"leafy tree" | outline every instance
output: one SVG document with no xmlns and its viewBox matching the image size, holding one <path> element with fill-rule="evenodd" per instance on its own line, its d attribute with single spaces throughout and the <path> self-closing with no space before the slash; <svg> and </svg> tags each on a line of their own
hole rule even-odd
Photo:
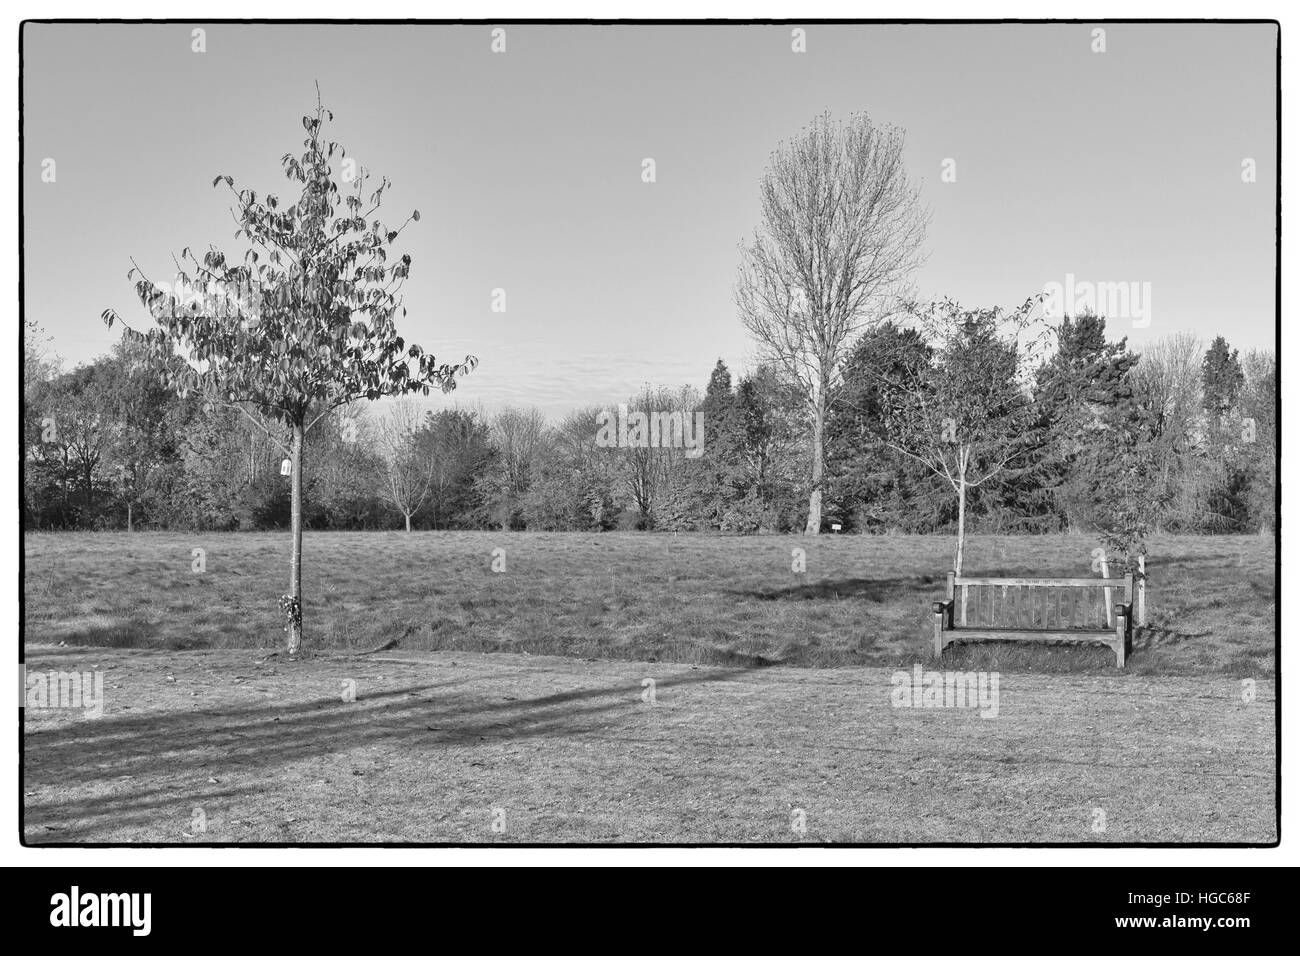
<svg viewBox="0 0 1300 956">
<path fill-rule="evenodd" d="M 1207 418 L 1204 440 L 1207 469 L 1212 477 L 1205 503 L 1206 516 L 1211 523 L 1211 530 L 1240 531 L 1245 529 L 1249 520 L 1250 476 L 1241 439 L 1242 416 L 1239 407 L 1239 398 L 1246 381 L 1237 350 L 1230 350 L 1224 337 L 1218 336 L 1213 341 L 1202 362 L 1202 397 Z"/>
<path fill-rule="evenodd" d="M 686 458 L 670 471 L 670 480 L 655 500 L 655 526 L 670 530 L 716 530 L 722 526 L 723 517 L 735 501 L 744 494 L 743 479 L 739 473 L 743 439 L 736 396 L 733 391 L 731 372 L 720 357 L 710 375 L 703 400 L 695 407 L 683 407 L 683 416 L 702 414 L 705 438 L 701 455 L 694 459 Z"/>
<path fill-rule="evenodd" d="M 1245 467 L 1250 473 L 1250 486 L 1248 499 L 1250 520 L 1253 528 L 1264 534 L 1276 528 L 1277 462 L 1277 362 L 1272 352 L 1253 351 L 1246 356 L 1242 366 L 1245 378 L 1240 401 L 1242 416 L 1240 435 Z"/>
<path fill-rule="evenodd" d="M 434 469 L 434 459 L 423 432 L 420 413 L 409 400 L 397 400 L 379 427 L 381 455 L 383 466 L 381 488 L 386 501 L 403 515 L 407 534 L 412 531 L 412 516 L 424 506 L 430 494 Z"/>
<path fill-rule="evenodd" d="M 802 429 L 800 400 L 796 390 L 784 383 L 775 368 L 761 363 L 754 371 L 742 378 L 736 390 L 736 402 L 739 436 L 738 486 L 753 490 L 762 509 L 762 528 L 783 533 L 803 526 L 804 517 L 798 500 L 803 490 L 802 480 L 808 473 L 801 447 Z"/>
<path fill-rule="evenodd" d="M 933 345 L 932 361 L 922 366 L 905 360 L 888 360 L 879 364 L 885 369 L 902 368 L 902 374 L 887 371 L 880 377 L 887 396 L 881 405 L 888 411 L 881 442 L 943 478 L 957 498 L 957 527 L 954 568 L 961 575 L 963 565 L 968 495 L 974 490 L 990 484 L 1017 467 L 1033 446 L 1028 430 L 1033 408 L 1026 389 L 1041 338 L 1031 337 L 1033 299 L 1007 314 L 999 308 L 967 310 L 948 298 L 927 307 L 911 309 L 921 337 Z"/>
<path fill-rule="evenodd" d="M 460 409 L 444 409 L 427 417 L 425 427 L 433 463 L 433 472 L 428 509 L 430 522 L 434 528 L 461 527 L 478 527 L 482 520 L 482 502 L 476 490 L 480 476 L 485 473 L 492 458 L 488 426 L 476 412 Z"/>
<path fill-rule="evenodd" d="M 1104 318 L 1087 313 L 1073 318 L 1067 316 L 1056 330 L 1056 351 L 1036 372 L 1037 426 L 1046 432 L 1032 473 L 1071 528 L 1087 527 L 1096 532 L 1107 552 L 1121 559 L 1126 567 L 1134 570 L 1137 556 L 1145 553 L 1145 538 L 1153 528 L 1162 505 L 1155 478 L 1158 462 L 1152 419 L 1134 387 L 1140 357 L 1128 351 L 1126 340 L 1107 342 Z"/>
<path fill-rule="evenodd" d="M 698 407 L 703 416 L 706 438 L 701 456 L 692 462 L 684 463 L 682 472 L 689 470 L 696 483 L 693 489 L 697 506 L 696 513 L 710 527 L 720 527 L 722 517 L 743 492 L 744 482 L 739 472 L 743 445 L 739 406 L 732 385 L 732 376 L 724 361 L 719 357 L 711 373 L 704 396 Z M 688 408 L 684 414 L 692 414 Z"/>
<path fill-rule="evenodd" d="M 535 465 L 533 480 L 524 499 L 524 517 L 529 530 L 572 531 L 608 530 L 615 523 L 616 511 L 612 491 L 616 473 L 617 459 L 596 443 L 596 420 L 599 409 L 592 407 L 572 412 L 556 427 L 549 429 Z"/>
<path fill-rule="evenodd" d="M 1155 475 L 1159 462 L 1149 428 L 1150 421 L 1134 401 L 1119 403 L 1106 417 L 1101 430 L 1105 437 L 1104 450 L 1091 457 L 1087 468 L 1081 471 L 1095 502 L 1091 523 L 1107 553 L 1121 558 L 1120 572 L 1137 569 L 1137 556 L 1146 554 L 1145 540 L 1152 530 L 1163 503 L 1156 493 Z"/>
<path fill-rule="evenodd" d="M 46 383 L 36 394 L 43 424 L 41 453 L 45 461 L 53 466 L 61 492 L 60 525 L 64 527 L 95 527 L 98 523 L 99 492 L 107 492 L 105 476 L 101 467 L 107 459 L 114 436 L 114 424 L 109 408 L 106 363 L 102 361 L 91 365 L 82 365 Z"/>
<path fill-rule="evenodd" d="M 385 524 L 385 511 L 375 491 L 382 480 L 383 464 L 378 452 L 378 428 L 361 404 L 342 407 L 317 427 L 308 442 L 310 458 L 321 463 L 306 476 L 311 486 L 304 489 L 304 497 L 316 506 L 306 513 L 303 520 L 308 527 L 347 528 L 378 528 Z"/>
<path fill-rule="evenodd" d="M 106 411 L 110 419 L 108 458 L 118 494 L 126 509 L 126 525 L 128 533 L 134 529 L 135 507 L 147 498 L 160 472 L 175 458 L 177 441 L 173 426 L 177 420 L 171 394 L 146 368 L 136 346 L 128 338 L 117 342 L 112 358 L 104 362 L 103 391 Z"/>
<path fill-rule="evenodd" d="M 146 351 L 162 381 L 183 397 L 198 393 L 210 405 L 236 408 L 282 449 L 290 461 L 292 543 L 289 591 L 281 599 L 291 657 L 301 652 L 303 631 L 301 574 L 303 449 L 307 434 L 335 409 L 359 399 L 454 388 L 456 376 L 475 366 L 472 356 L 457 364 L 440 364 L 418 345 L 407 345 L 396 330 L 395 315 L 404 310 L 399 293 L 412 263 L 409 255 L 392 256 L 395 242 L 410 223 L 419 221 L 418 210 L 393 230 L 375 217 L 389 183 L 385 177 L 367 196 L 368 171 L 340 187 L 330 163 L 347 155 L 337 143 L 324 139 L 324 124 L 334 118 L 318 101 L 314 114 L 303 116 L 303 153 L 282 156 L 283 171 L 298 197 L 290 202 L 239 187 L 229 175 L 215 177 L 213 187 L 225 185 L 234 198 L 233 213 L 245 252 L 233 262 L 214 246 L 198 257 L 188 247 L 181 252 L 174 289 L 152 281 L 137 265 L 127 275 L 157 325 L 147 331 L 126 333 Z M 287 447 L 271 426 L 274 421 L 289 430 Z M 120 317 L 108 308 L 102 316 L 110 326 Z M 178 353 L 187 363 L 183 369 L 170 364 Z"/>
<path fill-rule="evenodd" d="M 506 407 L 491 419 L 490 431 L 494 452 L 488 469 L 484 472 L 480 484 L 481 492 L 488 501 L 488 511 L 491 522 L 505 531 L 524 527 L 523 505 L 541 454 L 545 447 L 546 423 L 539 409 Z"/>
<path fill-rule="evenodd" d="M 903 410 L 896 405 L 907 394 L 892 384 L 918 381 L 932 360 L 932 350 L 916 329 L 905 329 L 891 322 L 865 332 L 855 345 L 844 366 L 843 381 L 836 394 L 828 422 L 828 469 L 830 476 L 830 512 L 857 530 L 931 530 L 938 524 L 940 505 L 931 471 L 883 442 L 888 435 L 887 427 Z"/>
<path fill-rule="evenodd" d="M 49 350 L 51 337 L 35 319 L 27 316 L 23 322 L 21 333 L 23 348 L 23 436 L 22 457 L 24 473 L 24 522 L 33 521 L 39 525 L 44 504 L 49 498 L 44 492 L 46 484 L 51 480 L 49 450 L 42 447 L 45 431 L 37 395 L 47 390 L 47 383 L 58 372 L 59 361 Z"/>
<path fill-rule="evenodd" d="M 1202 365 L 1204 407 L 1215 423 L 1236 404 L 1237 398 L 1244 382 L 1244 377 L 1236 349 L 1231 350 L 1223 336 L 1217 336 L 1206 353 Z"/>
<path fill-rule="evenodd" d="M 1035 399 L 1037 414 L 1032 426 L 1039 435 L 1034 443 L 1037 452 L 1026 463 L 1026 480 L 1008 485 L 1007 492 L 1022 501 L 1031 511 L 1057 514 L 1057 523 L 1073 529 L 1091 523 L 1096 499 L 1095 477 L 1113 453 L 1113 436 L 1106 424 L 1133 396 L 1130 374 L 1137 364 L 1137 356 L 1128 351 L 1126 340 L 1107 342 L 1105 318 L 1088 313 L 1074 317 L 1066 316 L 1055 330 L 1055 351 L 1035 372 Z"/>
</svg>

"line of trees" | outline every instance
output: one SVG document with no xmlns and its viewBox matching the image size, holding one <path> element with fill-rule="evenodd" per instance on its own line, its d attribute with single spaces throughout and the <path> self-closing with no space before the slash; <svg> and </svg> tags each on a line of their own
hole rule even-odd
<svg viewBox="0 0 1300 956">
<path fill-rule="evenodd" d="M 1186 332 L 1153 343 L 1140 356 L 1107 337 L 1104 318 L 1088 315 L 1063 320 L 1032 369 L 1014 316 L 939 302 L 908 321 L 874 327 L 854 340 L 826 406 L 823 526 L 864 533 L 928 533 L 966 528 L 1005 533 L 1141 529 L 1215 533 L 1271 531 L 1276 525 L 1276 362 L 1271 352 L 1237 353 L 1221 336 L 1207 346 Z M 599 407 L 582 408 L 553 423 L 535 409 L 428 408 L 408 399 L 337 409 L 307 435 L 302 470 L 305 527 L 323 529 L 695 530 L 742 533 L 806 531 L 808 497 L 814 484 L 805 397 L 767 364 L 738 379 L 718 360 L 704 389 L 647 387 L 623 400 L 629 411 L 703 413 L 704 449 L 600 446 Z M 62 372 L 35 325 L 26 332 L 24 427 L 24 525 L 42 529 L 258 529 L 290 526 L 291 486 L 282 471 L 288 426 L 253 422 L 239 412 L 165 389 L 135 360 L 128 339 L 95 363 Z"/>
</svg>

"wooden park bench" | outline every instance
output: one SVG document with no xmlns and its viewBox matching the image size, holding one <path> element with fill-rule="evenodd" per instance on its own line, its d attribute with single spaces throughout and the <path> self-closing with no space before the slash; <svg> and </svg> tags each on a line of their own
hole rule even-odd
<svg viewBox="0 0 1300 956">
<path fill-rule="evenodd" d="M 934 627 L 934 648 L 936 659 L 948 644 L 979 641 L 1016 641 L 1102 643 L 1114 649 L 1118 668 L 1123 668 L 1130 652 L 1134 614 L 1134 574 L 1109 578 L 961 577 L 948 571 L 946 600 L 933 603 Z M 1110 600 L 1116 591 L 1122 591 L 1122 599 L 1112 605 Z M 1139 606 L 1144 604 L 1144 595 L 1138 593 Z"/>
</svg>

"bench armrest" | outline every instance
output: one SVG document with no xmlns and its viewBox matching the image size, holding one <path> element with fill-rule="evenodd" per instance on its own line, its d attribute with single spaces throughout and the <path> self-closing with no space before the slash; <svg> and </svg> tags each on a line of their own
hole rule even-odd
<svg viewBox="0 0 1300 956">
<path fill-rule="evenodd" d="M 939 601 L 932 602 L 932 610 L 933 614 L 942 616 L 943 626 L 949 629 L 954 628 L 954 602 L 951 598 Z"/>
</svg>

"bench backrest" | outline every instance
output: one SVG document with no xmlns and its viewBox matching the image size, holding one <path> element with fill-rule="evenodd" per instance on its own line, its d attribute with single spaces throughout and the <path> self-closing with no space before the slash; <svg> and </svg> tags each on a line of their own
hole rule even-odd
<svg viewBox="0 0 1300 956">
<path fill-rule="evenodd" d="M 1116 578 L 1058 578 L 959 576 L 948 572 L 948 598 L 954 601 L 956 623 L 967 626 L 1060 629 L 1108 629 L 1112 624 L 1113 605 L 1117 603 L 1132 604 L 1134 592 L 1132 573 Z"/>
</svg>

